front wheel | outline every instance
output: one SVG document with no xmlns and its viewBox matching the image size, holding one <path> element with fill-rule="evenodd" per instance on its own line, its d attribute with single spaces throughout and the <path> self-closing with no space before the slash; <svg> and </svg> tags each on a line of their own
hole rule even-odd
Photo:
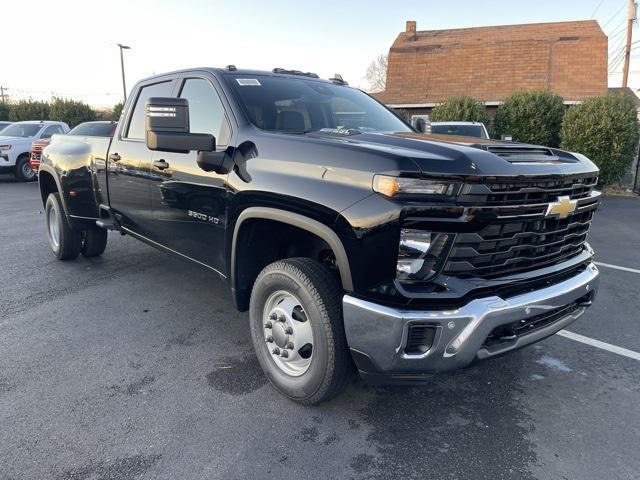
<svg viewBox="0 0 640 480">
<path fill-rule="evenodd" d="M 60 197 L 58 193 L 50 193 L 47 199 L 45 207 L 45 217 L 49 242 L 55 256 L 60 260 L 72 260 L 78 257 L 81 249 L 81 232 L 72 228 L 66 218 L 62 205 Z"/>
<path fill-rule="evenodd" d="M 37 176 L 36 172 L 32 169 L 29 163 L 29 159 L 28 155 L 23 155 L 17 159 L 14 172 L 16 179 L 20 182 L 30 182 L 36 180 Z"/>
<path fill-rule="evenodd" d="M 308 405 L 315 404 L 333 397 L 343 389 L 351 375 L 353 368 L 346 341 L 342 317 L 341 293 L 337 279 L 320 263 L 308 258 L 293 258 L 275 262 L 264 268 L 255 281 L 250 300 L 250 316 L 252 340 L 260 363 L 267 377 L 276 388 L 294 401 Z"/>
</svg>

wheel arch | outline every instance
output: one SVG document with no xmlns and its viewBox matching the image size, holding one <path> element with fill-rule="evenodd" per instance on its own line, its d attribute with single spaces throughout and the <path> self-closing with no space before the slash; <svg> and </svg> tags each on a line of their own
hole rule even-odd
<svg viewBox="0 0 640 480">
<path fill-rule="evenodd" d="M 39 168 L 38 175 L 38 180 L 40 193 L 43 206 L 45 205 L 49 194 L 59 192 L 57 193 L 61 193 L 60 185 L 55 176 L 46 168 Z M 65 208 L 65 214 L 66 212 L 66 206 Z M 64 207 L 64 200 L 63 205 Z"/>
<path fill-rule="evenodd" d="M 238 267 L 239 241 L 244 228 L 253 220 L 261 220 L 280 223 L 296 228 L 309 234 L 325 243 L 333 254 L 343 290 L 349 292 L 353 291 L 353 281 L 350 267 L 346 251 L 342 242 L 336 233 L 328 226 L 311 218 L 285 210 L 267 207 L 249 207 L 241 212 L 235 223 L 232 239 L 230 266 L 230 281 L 235 303 L 239 310 L 243 311 L 248 308 L 248 297 L 251 290 L 240 284 L 240 277 L 238 273 Z"/>
<path fill-rule="evenodd" d="M 59 193 L 64 213 L 68 221 L 73 224 L 71 220 L 61 185 L 59 179 L 52 168 L 46 165 L 41 164 L 38 173 L 38 183 L 43 207 L 46 206 L 48 196 L 52 193 Z"/>
</svg>

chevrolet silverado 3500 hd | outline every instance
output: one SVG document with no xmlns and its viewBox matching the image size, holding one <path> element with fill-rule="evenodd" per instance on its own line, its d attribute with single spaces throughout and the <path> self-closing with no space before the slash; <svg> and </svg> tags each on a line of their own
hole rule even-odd
<svg viewBox="0 0 640 480">
<path fill-rule="evenodd" d="M 49 241 L 55 255 L 62 260 L 103 254 L 110 228 L 213 270 L 229 284 L 237 309 L 250 312 L 251 333 L 258 360 L 272 384 L 289 398 L 305 404 L 317 403 L 341 391 L 355 367 L 370 382 L 411 382 L 423 380 L 427 373 L 452 370 L 523 347 L 558 332 L 582 315 L 591 303 L 598 289 L 598 275 L 586 237 L 598 201 L 596 165 L 582 155 L 544 147 L 474 138 L 420 134 L 367 94 L 348 86 L 339 76 L 328 81 L 297 70 L 249 71 L 230 66 L 224 69 L 202 68 L 159 75 L 139 82 L 132 90 L 113 138 L 56 136 L 43 153 L 39 179 Z"/>
</svg>

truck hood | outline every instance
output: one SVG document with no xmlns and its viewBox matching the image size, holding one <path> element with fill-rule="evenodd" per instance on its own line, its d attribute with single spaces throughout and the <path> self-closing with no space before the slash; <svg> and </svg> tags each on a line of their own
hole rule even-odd
<svg viewBox="0 0 640 480">
<path fill-rule="evenodd" d="M 0 136 L 0 145 L 11 145 L 24 144 L 29 145 L 33 142 L 33 137 L 28 137 L 26 138 L 22 137 Z"/>
<path fill-rule="evenodd" d="M 449 175 L 472 176 L 549 176 L 591 173 L 598 172 L 597 166 L 584 156 L 551 148 L 512 142 L 506 142 L 476 138 L 445 135 L 423 134 L 410 132 L 396 133 L 362 133 L 353 131 L 338 133 L 320 131 L 306 135 L 331 142 L 339 141 L 351 149 L 363 150 L 404 161 L 398 162 L 405 165 L 407 160 L 411 160 L 419 172 L 428 176 Z"/>
</svg>

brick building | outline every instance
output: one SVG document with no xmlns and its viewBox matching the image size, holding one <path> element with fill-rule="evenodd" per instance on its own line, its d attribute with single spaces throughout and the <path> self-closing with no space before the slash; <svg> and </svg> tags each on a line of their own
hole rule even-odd
<svg viewBox="0 0 640 480">
<path fill-rule="evenodd" d="M 386 90 L 374 95 L 380 100 L 394 108 L 405 110 L 409 115 L 429 113 L 432 107 L 451 96 L 468 95 L 486 103 L 489 110 L 493 110 L 511 93 L 524 89 L 546 89 L 561 95 L 567 104 L 576 103 L 591 96 L 607 94 L 608 39 L 595 20 L 583 21 L 516 25 L 425 31 L 417 31 L 415 21 L 407 21 L 405 32 L 401 32 L 389 50 Z"/>
</svg>

